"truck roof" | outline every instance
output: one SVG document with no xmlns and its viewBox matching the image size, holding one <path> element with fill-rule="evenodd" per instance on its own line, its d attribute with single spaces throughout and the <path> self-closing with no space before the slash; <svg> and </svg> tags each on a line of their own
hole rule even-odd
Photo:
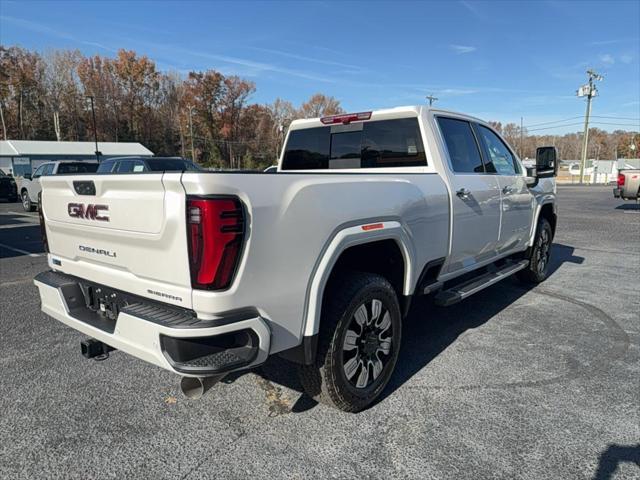
<svg viewBox="0 0 640 480">
<path fill-rule="evenodd" d="M 60 164 L 77 163 L 88 164 L 93 163 L 97 163 L 97 161 L 93 159 L 80 159 L 72 160 L 74 159 L 70 159 L 66 160 L 52 160 L 41 163 L 42 164 Z"/>
<path fill-rule="evenodd" d="M 431 107 L 424 105 L 415 105 L 411 106 L 400 106 L 386 109 L 372 110 L 370 120 L 383 120 L 419 116 L 424 112 L 430 112 L 436 114 L 446 114 L 453 115 L 482 123 L 487 123 L 483 120 L 463 113 Z M 297 119 L 292 122 L 289 129 L 293 130 L 325 126 L 327 125 L 321 122 L 321 117 L 305 119 Z"/>
</svg>

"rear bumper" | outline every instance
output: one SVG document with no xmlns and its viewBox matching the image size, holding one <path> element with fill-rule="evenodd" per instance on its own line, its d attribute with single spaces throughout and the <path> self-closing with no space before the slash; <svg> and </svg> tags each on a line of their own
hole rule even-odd
<svg viewBox="0 0 640 480">
<path fill-rule="evenodd" d="M 267 324 L 254 310 L 209 321 L 200 321 L 194 317 L 187 317 L 176 311 L 165 310 L 156 303 L 130 305 L 120 310 L 116 319 L 111 321 L 86 308 L 84 298 L 77 278 L 55 272 L 43 272 L 33 280 L 39 290 L 42 311 L 57 320 L 116 349 L 178 374 L 189 376 L 208 376 L 249 368 L 263 363 L 269 355 L 271 335 Z"/>
</svg>

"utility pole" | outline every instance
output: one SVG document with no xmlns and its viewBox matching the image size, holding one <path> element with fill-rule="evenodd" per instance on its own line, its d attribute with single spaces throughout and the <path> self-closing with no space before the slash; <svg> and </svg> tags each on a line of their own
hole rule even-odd
<svg viewBox="0 0 640 480">
<path fill-rule="evenodd" d="M 101 153 L 98 148 L 97 132 L 96 121 L 95 111 L 94 104 L 94 96 L 87 96 L 90 100 L 92 115 L 94 135 L 95 149 L 96 160 L 100 163 L 100 155 Z"/>
<path fill-rule="evenodd" d="M 597 90 L 594 82 L 595 80 L 602 81 L 603 76 L 590 69 L 586 72 L 589 78 L 588 83 L 579 88 L 576 95 L 579 97 L 587 96 L 587 104 L 585 118 L 585 122 L 583 138 L 583 143 L 582 156 L 580 170 L 580 184 L 584 184 L 584 173 L 586 166 L 588 144 L 589 128 L 589 120 L 591 112 L 591 106 L 592 98 L 597 95 Z"/>
<path fill-rule="evenodd" d="M 523 154 L 523 118 L 521 115 L 520 132 L 520 158 L 522 158 Z"/>
<path fill-rule="evenodd" d="M 437 102 L 438 98 L 434 96 L 432 95 L 434 94 L 429 94 L 431 95 L 426 96 L 426 98 L 429 102 L 429 106 L 431 107 L 436 100 Z"/>
<path fill-rule="evenodd" d="M 2 102 L 0 100 L 0 118 L 2 126 L 3 132 L 3 137 L 6 142 L 7 139 L 7 131 L 5 121 L 4 119 L 3 108 Z"/>
<path fill-rule="evenodd" d="M 188 106 L 189 114 L 189 123 L 190 133 L 191 151 L 192 161 L 195 162 L 194 140 L 193 135 L 193 134 L 192 112 L 194 107 L 191 105 Z"/>
</svg>

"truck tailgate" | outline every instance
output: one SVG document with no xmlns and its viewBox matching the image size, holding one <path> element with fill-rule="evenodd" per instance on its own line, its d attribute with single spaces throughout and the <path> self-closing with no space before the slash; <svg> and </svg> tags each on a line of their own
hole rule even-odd
<svg viewBox="0 0 640 480">
<path fill-rule="evenodd" d="M 50 266 L 57 270 L 124 291 L 191 309 L 191 289 L 185 216 L 185 194 L 180 179 L 181 173 L 154 174 L 51 176 L 42 178 L 42 203 L 50 254 Z"/>
</svg>

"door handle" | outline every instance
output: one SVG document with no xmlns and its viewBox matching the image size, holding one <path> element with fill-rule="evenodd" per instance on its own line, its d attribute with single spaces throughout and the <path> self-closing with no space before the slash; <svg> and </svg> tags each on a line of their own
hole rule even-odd
<svg viewBox="0 0 640 480">
<path fill-rule="evenodd" d="M 509 186 L 505 186 L 502 190 L 503 194 L 505 194 L 505 195 L 513 193 L 514 191 L 513 187 L 508 185 Z"/>
<path fill-rule="evenodd" d="M 470 190 L 469 190 L 465 188 L 462 188 L 458 190 L 457 189 L 456 194 L 459 198 L 464 199 L 468 198 L 471 194 Z"/>
</svg>

